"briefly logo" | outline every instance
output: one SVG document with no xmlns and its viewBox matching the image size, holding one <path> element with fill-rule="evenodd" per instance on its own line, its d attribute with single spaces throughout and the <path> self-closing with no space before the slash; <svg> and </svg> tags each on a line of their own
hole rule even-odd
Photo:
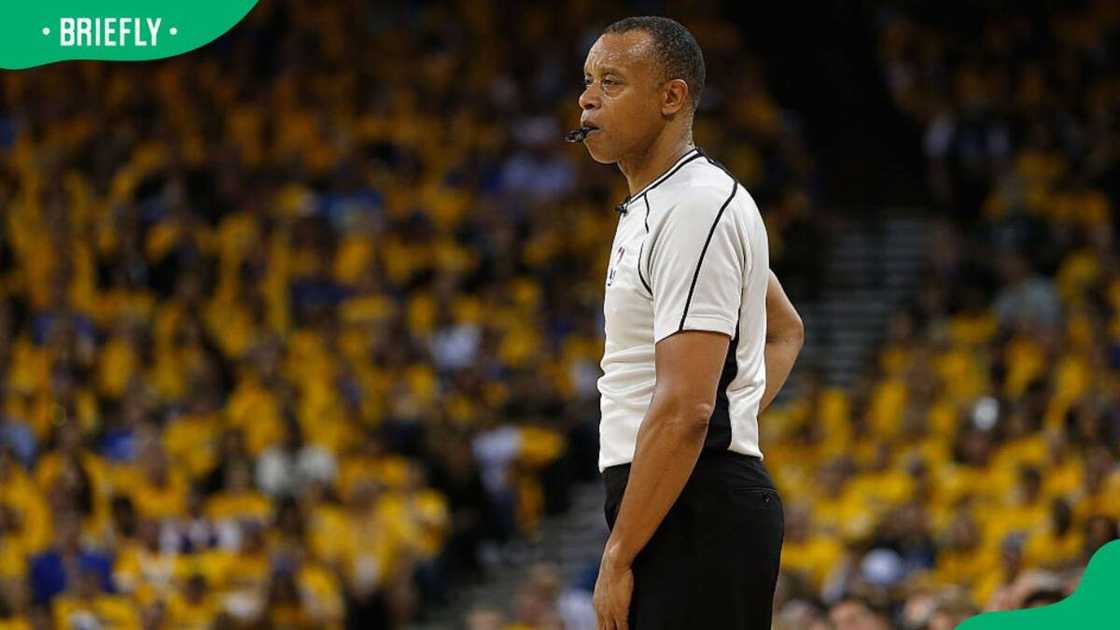
<svg viewBox="0 0 1120 630">
<path fill-rule="evenodd" d="M 144 61 L 165 58 L 185 53 L 211 42 L 234 27 L 252 8 L 258 0 L 108 0 L 40 0 L 36 2 L 14 2 L 5 9 L 4 20 L 0 21 L 0 69 L 22 69 L 67 60 Z"/>
<path fill-rule="evenodd" d="M 58 27 L 59 47 L 87 47 L 91 46 L 122 47 L 129 46 L 142 47 L 158 45 L 162 18 L 118 17 L 60 17 Z M 48 26 L 42 29 L 43 36 L 49 36 L 52 32 Z M 170 30 L 171 35 L 178 35 L 178 29 L 172 26 Z"/>
</svg>

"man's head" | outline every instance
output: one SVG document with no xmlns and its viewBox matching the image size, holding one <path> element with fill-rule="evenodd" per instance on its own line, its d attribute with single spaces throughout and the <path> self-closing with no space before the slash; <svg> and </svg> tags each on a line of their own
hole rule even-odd
<svg viewBox="0 0 1120 630">
<path fill-rule="evenodd" d="M 890 624 L 884 614 L 869 602 L 861 598 L 849 596 L 833 605 L 829 612 L 829 619 L 835 630 L 888 630 Z"/>
<path fill-rule="evenodd" d="M 585 88 L 578 101 L 582 111 L 581 124 L 598 129 L 588 135 L 585 143 L 594 159 L 602 163 L 614 163 L 627 156 L 644 152 L 663 132 L 690 133 L 692 118 L 705 83 L 705 68 L 701 49 L 689 31 L 676 21 L 661 17 L 635 17 L 621 20 L 607 27 L 588 53 L 584 68 Z"/>
</svg>

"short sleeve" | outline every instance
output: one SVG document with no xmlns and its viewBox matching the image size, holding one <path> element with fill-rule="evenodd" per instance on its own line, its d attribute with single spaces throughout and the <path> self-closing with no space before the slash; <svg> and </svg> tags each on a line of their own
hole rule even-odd
<svg viewBox="0 0 1120 630">
<path fill-rule="evenodd" d="M 649 288 L 653 298 L 654 343 L 683 330 L 702 330 L 718 332 L 734 337 L 741 303 L 747 242 L 739 234 L 731 213 L 737 184 L 725 193 L 721 191 L 700 192 L 668 209 L 650 229 L 648 267 Z"/>
</svg>

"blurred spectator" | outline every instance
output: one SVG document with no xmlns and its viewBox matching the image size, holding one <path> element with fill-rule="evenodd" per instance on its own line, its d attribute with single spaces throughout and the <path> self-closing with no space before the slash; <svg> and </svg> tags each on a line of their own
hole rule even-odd
<svg viewBox="0 0 1120 630">
<path fill-rule="evenodd" d="M 336 464 L 334 455 L 327 450 L 304 442 L 300 425 L 292 418 L 285 423 L 285 435 L 281 443 L 268 449 L 261 455 L 257 465 L 257 484 L 265 493 L 274 497 L 288 497 L 300 495 L 308 484 L 330 482 L 336 475 Z"/>
<path fill-rule="evenodd" d="M 30 581 L 35 604 L 48 604 L 55 596 L 73 589 L 84 597 L 91 597 L 100 592 L 108 593 L 114 590 L 111 572 L 112 562 L 108 555 L 82 542 L 79 518 L 74 513 L 56 513 L 54 525 L 56 543 L 45 551 L 31 558 L 29 569 Z"/>
<path fill-rule="evenodd" d="M 1020 253 L 1010 252 L 1004 254 L 1000 263 L 1000 269 L 1003 287 L 996 298 L 994 308 L 1000 324 L 1009 328 L 1026 329 L 1041 327 L 1047 329 L 1053 329 L 1059 323 L 1060 307 L 1057 294 L 1051 282 L 1031 271 L 1027 258 Z"/>
<path fill-rule="evenodd" d="M 825 630 L 831 628 L 826 611 L 814 603 L 799 599 L 795 599 L 788 602 L 775 612 L 774 630 Z"/>
<path fill-rule="evenodd" d="M 829 609 L 829 619 L 834 630 L 888 630 L 891 626 L 886 615 L 864 600 L 857 598 L 851 597 L 840 600 Z"/>
<path fill-rule="evenodd" d="M 529 566 L 525 580 L 516 591 L 508 613 L 483 607 L 476 607 L 464 617 L 465 628 L 496 628 L 500 630 L 519 630 L 533 628 L 564 630 L 593 630 L 596 626 L 596 615 L 591 601 L 594 578 L 593 573 L 585 585 L 581 583 L 568 587 L 564 586 L 556 567 L 547 563 L 539 563 Z M 597 564 L 590 569 L 597 570 Z"/>
<path fill-rule="evenodd" d="M 0 414 L 0 451 L 4 451 L 15 457 L 24 467 L 30 467 L 35 460 L 36 444 L 34 436 L 28 427 L 24 424 Z"/>
<path fill-rule="evenodd" d="M 968 618 L 977 614 L 978 610 L 967 595 L 961 590 L 948 590 L 939 598 L 933 611 L 930 616 L 928 626 L 929 630 L 951 630 Z"/>
<path fill-rule="evenodd" d="M 486 608 L 476 608 L 468 613 L 466 619 L 466 630 L 503 630 L 508 627 L 504 617 L 500 611 Z"/>
<path fill-rule="evenodd" d="M 1117 525 L 1117 520 L 1108 516 L 1098 514 L 1088 518 L 1085 524 L 1085 539 L 1084 550 L 1081 557 L 1083 563 L 1087 563 L 1094 553 L 1107 543 L 1120 538 L 1120 532 Z"/>
</svg>

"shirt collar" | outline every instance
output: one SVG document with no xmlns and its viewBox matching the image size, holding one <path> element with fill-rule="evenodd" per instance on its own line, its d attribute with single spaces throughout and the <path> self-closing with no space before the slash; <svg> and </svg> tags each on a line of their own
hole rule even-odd
<svg viewBox="0 0 1120 630">
<path fill-rule="evenodd" d="M 637 200 L 654 188 L 670 178 L 674 174 L 686 163 L 702 156 L 703 152 L 697 147 L 693 147 L 684 154 L 661 174 L 637 193 L 633 195 L 629 195 L 618 205 L 624 209 L 632 202 Z"/>
</svg>

